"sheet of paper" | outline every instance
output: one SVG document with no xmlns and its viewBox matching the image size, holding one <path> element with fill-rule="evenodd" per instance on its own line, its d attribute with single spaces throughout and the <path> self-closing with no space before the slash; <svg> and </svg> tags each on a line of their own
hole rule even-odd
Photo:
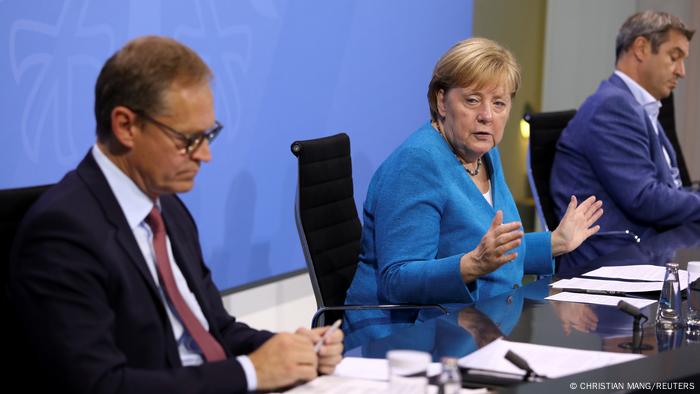
<svg viewBox="0 0 700 394">
<path fill-rule="evenodd" d="M 655 303 L 656 301 L 647 299 L 627 297 L 591 294 L 567 292 L 563 292 L 544 298 L 548 300 L 558 301 L 584 303 L 591 304 L 616 306 L 621 299 L 631 304 L 640 309 Z"/>
<path fill-rule="evenodd" d="M 609 280 L 603 280 L 584 278 L 573 278 L 571 279 L 563 279 L 551 284 L 553 288 L 605 291 L 622 292 L 627 293 L 660 291 L 664 282 L 633 282 Z"/>
<path fill-rule="evenodd" d="M 665 266 L 645 265 L 629 265 L 627 266 L 614 266 L 602 267 L 592 271 L 587 272 L 582 276 L 593 276 L 602 278 L 621 279 L 644 281 L 656 281 L 663 282 L 666 270 Z M 679 270 L 679 281 L 682 289 L 687 288 L 688 274 L 686 270 Z"/>
<path fill-rule="evenodd" d="M 317 393 L 340 394 L 362 394 L 370 392 L 377 393 L 381 393 L 388 392 L 389 384 L 387 381 L 383 381 L 369 380 L 350 378 L 332 375 L 326 375 L 315 379 L 303 385 L 294 388 L 285 392 L 296 394 L 313 394 Z"/>
<path fill-rule="evenodd" d="M 295 394 L 354 394 L 377 393 L 389 393 L 389 382 L 385 381 L 368 380 L 331 375 L 326 375 L 315 379 L 303 385 L 294 388 L 285 392 Z M 461 389 L 459 394 L 485 394 L 489 392 L 485 389 Z M 427 394 L 438 394 L 438 386 L 428 386 Z"/>
<path fill-rule="evenodd" d="M 388 381 L 388 361 L 385 359 L 381 359 L 354 357 L 346 357 L 336 366 L 334 374 L 336 376 L 350 378 L 354 378 L 374 380 L 384 381 Z"/>
<path fill-rule="evenodd" d="M 585 371 L 634 360 L 645 356 L 636 354 L 581 350 L 508 341 L 501 338 L 474 352 L 460 359 L 458 364 L 463 367 L 518 374 L 524 375 L 523 371 L 505 359 L 505 355 L 509 349 L 527 361 L 529 365 L 537 374 L 551 378 L 556 378 Z"/>
<path fill-rule="evenodd" d="M 325 375 L 317 378 L 303 385 L 294 388 L 285 392 L 295 394 L 354 394 L 377 393 L 389 393 L 389 382 L 379 382 L 375 380 L 370 380 L 347 378 L 331 375 Z M 487 394 L 489 390 L 483 389 L 461 389 L 459 394 Z M 437 394 L 438 390 L 437 386 L 428 386 L 427 394 Z"/>
<path fill-rule="evenodd" d="M 336 367 L 334 374 L 336 376 L 350 378 L 354 378 L 372 380 L 387 381 L 389 375 L 387 359 L 381 359 L 354 357 L 345 357 Z M 440 363 L 435 362 L 428 365 L 428 376 L 434 376 L 440 373 L 441 367 Z"/>
</svg>

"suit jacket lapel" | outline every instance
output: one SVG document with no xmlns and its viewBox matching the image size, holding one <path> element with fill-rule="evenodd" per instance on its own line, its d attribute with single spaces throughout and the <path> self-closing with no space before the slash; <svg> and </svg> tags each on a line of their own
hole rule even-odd
<svg viewBox="0 0 700 394">
<path fill-rule="evenodd" d="M 662 152 L 662 159 L 666 169 L 665 173 L 667 178 L 666 182 L 674 189 L 678 187 L 676 180 L 680 183 L 680 174 L 679 170 L 675 151 L 673 147 L 665 133 L 665 131 L 659 121 L 657 125 L 659 132 L 658 136 L 661 144 L 665 149 L 669 156 L 671 164 L 669 168 L 668 163 Z"/>
<path fill-rule="evenodd" d="M 132 231 L 128 224 L 119 204 L 108 183 L 94 159 L 90 151 L 77 167 L 77 172 L 97 201 L 102 206 L 105 220 L 111 224 L 114 228 L 116 241 L 121 247 L 128 257 L 130 262 L 134 265 L 142 278 L 146 283 L 152 296 L 157 300 L 163 317 L 167 320 L 167 315 L 162 304 L 159 292 L 147 267 L 146 263 Z"/>
<path fill-rule="evenodd" d="M 133 264 L 148 288 L 154 302 L 157 306 L 164 329 L 164 334 L 171 346 L 168 346 L 167 359 L 172 368 L 182 366 L 176 342 L 172 334 L 172 329 L 160 292 L 155 283 L 133 233 L 109 184 L 89 151 L 77 168 L 77 172 L 95 198 L 102 207 L 105 220 L 114 227 L 116 241 L 128 257 L 131 264 Z M 171 244 L 176 245 L 180 242 L 171 240 Z"/>
<path fill-rule="evenodd" d="M 642 106 L 639 104 L 627 85 L 619 76 L 613 73 L 608 81 L 613 85 L 626 92 L 628 96 L 627 99 L 633 103 L 634 103 L 634 108 L 637 108 L 637 114 L 639 117 L 641 122 L 644 124 L 650 139 L 650 141 L 657 141 L 657 147 L 660 148 L 660 142 L 657 137 L 652 125 L 651 120 Z"/>
<path fill-rule="evenodd" d="M 668 153 L 671 160 L 671 164 L 675 167 L 677 167 L 677 160 L 675 151 L 667 136 L 663 127 L 660 122 L 657 122 L 657 126 L 659 131 L 659 136 L 661 143 Z"/>
</svg>

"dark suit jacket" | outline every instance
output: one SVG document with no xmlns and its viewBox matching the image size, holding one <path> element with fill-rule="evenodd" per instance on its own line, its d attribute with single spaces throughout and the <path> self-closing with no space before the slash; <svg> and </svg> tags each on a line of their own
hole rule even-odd
<svg viewBox="0 0 700 394">
<path fill-rule="evenodd" d="M 197 367 L 182 367 L 166 311 L 134 236 L 105 178 L 89 152 L 76 170 L 69 173 L 54 187 L 45 193 L 27 214 L 17 235 L 11 258 L 11 295 L 18 318 L 34 352 L 40 356 L 42 372 L 35 375 L 38 379 L 51 378 L 52 392 L 123 393 L 228 393 L 245 391 L 247 383 L 241 365 L 232 357 L 252 352 L 273 334 L 256 330 L 236 321 L 224 309 L 220 295 L 202 258 L 196 226 L 190 214 L 179 198 L 173 195 L 161 196 L 162 212 L 176 260 L 209 323 L 210 330 L 231 357 L 223 362 L 207 363 Z"/>
<path fill-rule="evenodd" d="M 559 139 L 551 175 L 551 192 L 559 217 L 563 216 L 571 194 L 575 195 L 581 201 L 593 194 L 604 202 L 604 215 L 599 221 L 602 231 L 630 230 L 645 239 L 659 230 L 691 221 L 700 220 L 700 194 L 676 188 L 668 165 L 662 151 L 662 143 L 666 146 L 673 163 L 675 163 L 675 153 L 663 132 L 657 137 L 650 119 L 635 99 L 622 79 L 613 74 L 607 81 L 603 81 L 596 92 L 584 102 Z M 573 253 L 583 257 L 576 260 L 582 261 L 611 252 L 630 243 L 629 239 L 599 236 L 590 238 Z"/>
</svg>

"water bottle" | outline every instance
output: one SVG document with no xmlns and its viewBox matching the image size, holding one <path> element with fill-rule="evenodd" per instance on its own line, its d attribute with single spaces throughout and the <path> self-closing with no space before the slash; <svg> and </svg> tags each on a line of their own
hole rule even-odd
<svg viewBox="0 0 700 394">
<path fill-rule="evenodd" d="M 700 261 L 690 261 L 687 266 L 688 276 L 687 301 L 686 328 L 686 339 L 690 342 L 700 342 Z"/>
<path fill-rule="evenodd" d="M 683 328 L 684 324 L 681 306 L 681 297 L 678 268 L 678 263 L 667 263 L 665 277 L 658 304 L 656 323 L 658 329 L 667 330 L 674 330 Z"/>
<path fill-rule="evenodd" d="M 445 357 L 441 358 L 442 370 L 438 380 L 438 394 L 460 394 L 462 380 L 458 365 L 458 359 L 451 357 Z"/>
<path fill-rule="evenodd" d="M 659 326 L 656 326 L 656 335 L 658 352 L 663 352 L 679 348 L 682 346 L 684 334 L 684 330 L 666 330 Z"/>
</svg>

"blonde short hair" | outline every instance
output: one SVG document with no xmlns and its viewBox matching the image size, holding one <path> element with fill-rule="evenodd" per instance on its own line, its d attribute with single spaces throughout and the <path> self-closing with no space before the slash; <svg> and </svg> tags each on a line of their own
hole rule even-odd
<svg viewBox="0 0 700 394">
<path fill-rule="evenodd" d="M 473 86 L 478 89 L 491 84 L 503 84 L 511 93 L 511 97 L 515 96 L 521 84 L 520 67 L 510 51 L 494 41 L 484 38 L 477 37 L 464 40 L 457 43 L 444 54 L 437 63 L 434 69 L 428 92 L 428 98 L 432 120 L 438 121 L 437 95 L 441 89 L 446 93 L 449 89 L 457 87 L 468 87 Z"/>
</svg>

